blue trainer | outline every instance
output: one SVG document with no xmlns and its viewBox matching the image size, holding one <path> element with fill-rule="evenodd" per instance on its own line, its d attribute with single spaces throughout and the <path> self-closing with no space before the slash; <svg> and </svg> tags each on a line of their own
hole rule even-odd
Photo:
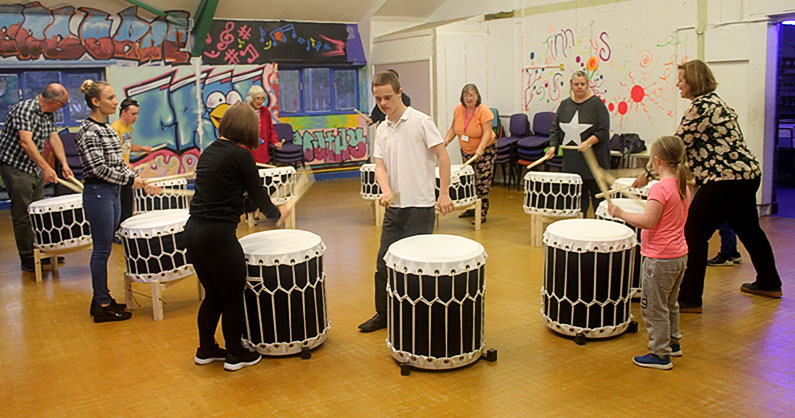
<svg viewBox="0 0 795 418">
<path fill-rule="evenodd" d="M 670 360 L 670 356 L 658 356 L 650 353 L 643 356 L 639 356 L 633 357 L 633 362 L 637 365 L 641 367 L 653 368 L 660 369 L 668 370 L 673 368 L 673 364 Z"/>
<path fill-rule="evenodd" d="M 680 357 L 683 355 L 680 344 L 678 343 L 674 343 L 670 345 L 671 350 L 671 354 L 669 355 L 676 357 Z"/>
</svg>

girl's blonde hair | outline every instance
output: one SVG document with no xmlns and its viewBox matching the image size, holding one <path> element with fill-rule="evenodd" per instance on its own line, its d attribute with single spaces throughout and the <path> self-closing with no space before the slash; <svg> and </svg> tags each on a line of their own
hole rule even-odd
<svg viewBox="0 0 795 418">
<path fill-rule="evenodd" d="M 92 110 L 96 108 L 91 99 L 100 99 L 101 92 L 108 86 L 110 86 L 110 84 L 104 81 L 95 81 L 88 79 L 81 84 L 80 91 L 84 96 L 87 104 Z"/>
<path fill-rule="evenodd" d="M 652 144 L 650 152 L 650 158 L 658 157 L 662 163 L 667 164 L 675 169 L 676 175 L 678 182 L 678 189 L 681 199 L 686 198 L 688 185 L 692 183 L 691 178 L 691 173 L 686 158 L 686 149 L 684 143 L 679 137 L 673 136 L 662 136 Z"/>
</svg>

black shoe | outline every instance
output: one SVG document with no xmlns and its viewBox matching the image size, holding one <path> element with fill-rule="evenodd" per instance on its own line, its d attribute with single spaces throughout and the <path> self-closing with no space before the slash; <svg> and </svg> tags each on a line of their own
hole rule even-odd
<svg viewBox="0 0 795 418">
<path fill-rule="evenodd" d="M 194 359 L 195 364 L 200 365 L 204 365 L 209 364 L 213 362 L 226 360 L 226 351 L 216 344 L 207 349 L 200 347 L 198 348 Z"/>
<path fill-rule="evenodd" d="M 41 260 L 41 264 L 44 266 L 48 266 L 52 263 L 50 258 L 44 258 L 42 259 Z M 58 265 L 63 265 L 65 262 L 65 258 L 62 256 L 57 256 L 57 261 Z"/>
<path fill-rule="evenodd" d="M 358 327 L 362 333 L 367 333 L 388 327 L 387 326 L 386 314 L 376 313 L 373 317 L 358 326 Z"/>
<path fill-rule="evenodd" d="M 116 234 L 117 235 L 114 235 L 112 242 L 115 244 L 122 244 L 122 241 L 120 235 Z"/>
<path fill-rule="evenodd" d="M 35 263 L 31 260 L 30 262 L 26 261 L 22 261 L 20 265 L 20 267 L 23 272 L 34 273 L 35 271 Z"/>
<path fill-rule="evenodd" d="M 712 266 L 730 266 L 734 265 L 733 257 L 727 256 L 722 253 L 718 253 L 714 258 L 707 260 L 707 265 Z"/>
<path fill-rule="evenodd" d="M 252 352 L 245 349 L 236 354 L 227 351 L 224 364 L 224 369 L 228 371 L 235 371 L 245 367 L 255 365 L 262 359 L 258 352 Z"/>
<path fill-rule="evenodd" d="M 486 223 L 486 218 L 487 217 L 483 216 L 481 218 L 481 224 Z M 477 220 L 472 220 L 472 225 L 475 225 L 476 221 Z"/>
<path fill-rule="evenodd" d="M 468 209 L 459 215 L 459 218 L 470 218 L 475 216 L 475 214 L 474 209 Z"/>
<path fill-rule="evenodd" d="M 679 312 L 682 313 L 693 313 L 700 314 L 703 312 L 703 308 L 700 306 L 698 306 L 690 304 L 680 301 L 678 301 L 679 307 Z"/>
<path fill-rule="evenodd" d="M 128 305 L 124 304 L 120 304 L 115 301 L 115 299 L 111 298 L 111 301 L 109 307 L 114 310 L 121 312 L 125 311 Z M 97 307 L 97 306 L 93 297 L 92 298 L 90 308 L 90 315 L 94 317 Z"/>
<path fill-rule="evenodd" d="M 741 292 L 774 298 L 782 298 L 782 293 L 781 288 L 770 290 L 764 290 L 760 288 L 754 283 L 744 283 L 741 287 Z"/>
<path fill-rule="evenodd" d="M 121 321 L 125 320 L 130 319 L 132 315 L 130 312 L 124 311 L 119 312 L 113 309 L 109 306 L 103 307 L 99 306 L 95 309 L 94 316 L 94 322 L 97 323 L 115 321 Z"/>
</svg>

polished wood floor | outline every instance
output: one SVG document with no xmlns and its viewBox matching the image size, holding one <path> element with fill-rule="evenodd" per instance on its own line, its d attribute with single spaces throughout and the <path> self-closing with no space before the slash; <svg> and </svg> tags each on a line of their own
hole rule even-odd
<svg viewBox="0 0 795 418">
<path fill-rule="evenodd" d="M 197 299 L 194 279 L 186 279 L 163 293 L 165 319 L 153 322 L 148 286 L 138 285 L 133 319 L 119 323 L 94 324 L 87 312 L 91 294 L 87 250 L 69 254 L 56 275 L 46 270 L 43 283 L 36 283 L 32 274 L 20 273 L 8 210 L 0 213 L 0 331 L 0 413 L 4 416 L 76 416 L 101 415 L 140 416 L 199 416 L 222 415 L 261 416 L 570 416 L 582 415 L 658 416 L 791 416 L 795 407 L 795 286 L 793 282 L 795 219 L 765 218 L 762 222 L 772 243 L 784 284 L 784 299 L 776 300 L 739 293 L 740 283 L 753 280 L 754 271 L 743 248 L 745 262 L 735 267 L 708 268 L 703 315 L 682 315 L 683 357 L 674 359 L 674 370 L 664 371 L 634 367 L 630 357 L 646 353 L 647 337 L 637 305 L 631 311 L 641 323 L 639 332 L 580 345 L 547 329 L 541 315 L 542 249 L 529 246 L 530 220 L 522 211 L 522 193 L 496 186 L 488 221 L 479 232 L 454 215 L 443 218 L 436 232 L 464 236 L 482 243 L 487 251 L 486 346 L 498 349 L 498 362 L 482 361 L 455 371 L 413 371 L 409 377 L 402 376 L 385 343 L 386 331 L 360 334 L 356 326 L 373 314 L 372 277 L 380 230 L 375 227 L 367 203 L 358 196 L 359 179 L 317 182 L 298 206 L 297 227 L 320 234 L 328 248 L 325 257 L 328 310 L 332 325 L 327 341 L 305 361 L 299 357 L 265 358 L 260 364 L 234 373 L 224 372 L 221 364 L 195 366 Z M 117 300 L 123 299 L 123 251 L 115 245 L 110 262 L 110 288 Z M 240 225 L 239 236 L 268 227 Z"/>
</svg>

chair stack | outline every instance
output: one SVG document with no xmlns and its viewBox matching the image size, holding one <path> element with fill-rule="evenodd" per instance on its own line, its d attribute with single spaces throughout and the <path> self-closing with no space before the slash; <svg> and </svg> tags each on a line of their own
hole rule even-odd
<svg viewBox="0 0 795 418">
<path fill-rule="evenodd" d="M 286 123 L 278 123 L 273 125 L 279 141 L 283 141 L 281 149 L 277 149 L 274 145 L 270 145 L 271 156 L 273 157 L 273 161 L 278 164 L 284 164 L 294 166 L 303 165 L 304 163 L 302 146 L 293 143 L 293 130 L 291 125 Z"/>
<path fill-rule="evenodd" d="M 534 134 L 517 141 L 517 161 L 519 165 L 525 167 L 535 161 L 543 157 L 549 144 L 549 136 L 555 116 L 555 112 L 539 112 L 534 115 L 532 128 Z M 523 178 L 523 173 L 521 173 L 519 178 Z"/>
<path fill-rule="evenodd" d="M 517 141 L 530 135 L 529 123 L 526 114 L 520 113 L 511 115 L 509 128 L 510 136 L 497 139 L 497 154 L 495 162 L 496 167 L 500 167 L 506 185 L 509 189 L 513 180 L 519 184 L 515 168 L 516 160 L 515 150 Z"/>
</svg>

